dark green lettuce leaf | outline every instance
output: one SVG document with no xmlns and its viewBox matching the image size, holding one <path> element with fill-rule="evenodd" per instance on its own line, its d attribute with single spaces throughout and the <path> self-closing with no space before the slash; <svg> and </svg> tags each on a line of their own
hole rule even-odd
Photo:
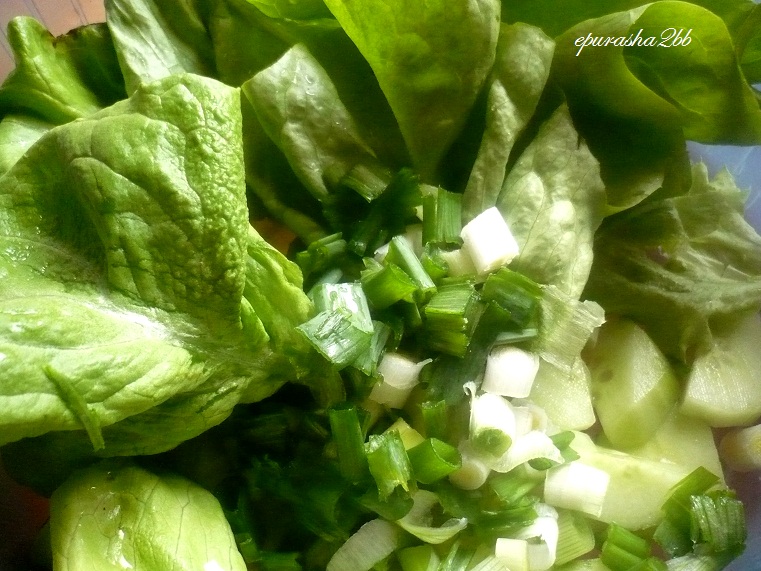
<svg viewBox="0 0 761 571">
<path fill-rule="evenodd" d="M 709 182 L 705 165 L 696 165 L 693 174 L 693 186 L 687 195 L 659 200 L 650 200 L 606 220 L 595 239 L 595 260 L 584 295 L 600 303 L 608 313 L 630 317 L 642 325 L 667 355 L 685 362 L 711 346 L 712 332 L 717 325 L 725 324 L 761 306 L 761 238 L 743 218 L 745 193 L 737 189 L 730 175 L 725 171 Z"/>
<path fill-rule="evenodd" d="M 523 22 L 538 26 L 553 37 L 586 20 L 600 17 L 611 13 L 630 10 L 651 3 L 647 0 L 564 0 L 560 3 L 555 0 L 522 0 L 502 3 L 502 19 L 507 22 Z M 753 6 L 752 0 L 697 0 L 692 3 L 709 9 L 724 19 L 728 26 L 732 29 L 739 25 Z"/>
<path fill-rule="evenodd" d="M 424 179 L 431 179 L 443 156 L 462 128 L 494 62 L 499 26 L 499 3 L 493 0 L 463 1 L 437 1 L 412 4 L 397 0 L 393 2 L 359 0 L 344 2 L 328 0 L 326 4 L 372 68 L 397 120 L 415 167 Z"/>
<path fill-rule="evenodd" d="M 5 277 L 0 284 L 0 370 L 0 432 L 3 443 L 58 430 L 84 430 L 100 454 L 150 453 L 169 448 L 224 420 L 237 402 L 259 400 L 306 371 L 304 343 L 293 331 L 308 316 L 312 306 L 301 288 L 301 275 L 297 267 L 258 236 L 249 224 L 245 193 L 239 91 L 208 78 L 181 73 L 138 88 L 133 96 L 91 116 L 50 130 L 0 179 L 0 269 Z"/>
<path fill-rule="evenodd" d="M 572 113 L 580 131 L 601 163 L 611 212 L 631 206 L 662 187 L 669 194 L 679 194 L 689 187 L 684 137 L 711 143 L 753 144 L 761 140 L 761 112 L 750 88 L 740 70 L 731 37 L 724 22 L 715 14 L 690 3 L 663 1 L 585 21 L 562 34 L 557 40 L 557 56 L 553 65 L 553 75 L 566 93 Z M 578 44 L 591 37 L 631 39 L 656 38 L 656 45 L 613 45 L 584 47 Z M 662 32 L 675 27 L 689 32 L 691 40 L 686 45 L 660 46 Z"/>
</svg>

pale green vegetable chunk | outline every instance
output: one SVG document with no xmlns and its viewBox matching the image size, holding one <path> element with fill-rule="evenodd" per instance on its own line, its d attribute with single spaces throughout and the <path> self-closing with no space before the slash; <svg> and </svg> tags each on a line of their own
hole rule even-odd
<svg viewBox="0 0 761 571">
<path fill-rule="evenodd" d="M 86 571 L 116 569 L 131 569 L 145 571 L 187 570 L 222 571 L 245 571 L 246 567 L 220 505 L 210 492 L 182 477 L 168 474 L 160 476 L 131 465 L 102 464 L 75 474 L 53 494 L 51 502 L 51 533 L 54 571 Z"/>
<path fill-rule="evenodd" d="M 668 496 L 673 486 L 689 473 L 689 469 L 678 464 L 634 456 L 628 453 L 596 446 L 586 434 L 581 433 L 576 436 L 572 446 L 579 454 L 583 463 L 605 471 L 610 477 L 602 509 L 598 519 L 607 523 L 614 522 L 628 529 L 634 530 L 650 528 L 658 524 L 662 518 L 661 507 Z"/>
<path fill-rule="evenodd" d="M 672 408 L 676 405 L 679 395 L 679 384 L 668 361 L 644 330 L 635 323 L 624 319 L 616 319 L 603 325 L 588 358 L 592 382 L 593 404 L 606 436 L 616 448 L 627 448 L 640 445 L 647 441 L 661 425 Z"/>
<path fill-rule="evenodd" d="M 689 377 L 681 410 L 686 414 L 702 419 L 714 427 L 738 426 L 751 424 L 761 416 L 761 353 L 761 319 L 755 314 L 746 319 L 728 335 L 714 335 L 714 345 L 710 351 L 696 358 Z"/>
</svg>

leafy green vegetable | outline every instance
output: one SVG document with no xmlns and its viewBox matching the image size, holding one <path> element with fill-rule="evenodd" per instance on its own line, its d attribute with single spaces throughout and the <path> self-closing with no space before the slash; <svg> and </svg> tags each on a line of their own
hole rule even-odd
<svg viewBox="0 0 761 571">
<path fill-rule="evenodd" d="M 534 112 L 549 74 L 555 44 L 538 29 L 519 23 L 514 25 L 501 27 L 495 61 L 488 83 L 486 123 L 481 144 L 466 186 L 463 192 L 463 209 L 466 222 L 495 204 L 504 179 L 511 150 L 521 132 L 525 128 Z"/>
<path fill-rule="evenodd" d="M 462 127 L 494 61 L 499 27 L 499 4 L 493 0 L 434 2 L 412 5 L 403 2 L 347 1 L 328 0 L 326 4 L 373 69 L 395 115 L 416 167 L 425 180 L 433 175 L 442 157 Z"/>
<path fill-rule="evenodd" d="M 209 76 L 214 76 L 215 67 L 213 49 L 200 11 L 204 3 L 193 0 L 186 2 L 161 2 L 154 0 L 105 0 L 107 23 L 118 49 L 119 61 L 124 77 L 128 94 L 132 94 L 140 84 L 147 83 L 175 74 L 186 72 Z"/>
<path fill-rule="evenodd" d="M 60 124 L 88 115 L 121 99 L 125 96 L 123 83 L 110 33 L 104 23 L 81 27 L 65 35 L 55 38 L 37 21 L 29 17 L 19 17 L 12 20 L 8 28 L 8 39 L 16 61 L 16 66 L 0 88 L 0 116 L 12 112 L 29 114 L 51 123 Z"/>
<path fill-rule="evenodd" d="M 234 538 L 219 502 L 210 492 L 186 479 L 172 474 L 154 474 L 136 466 L 104 463 L 77 473 L 54 493 L 51 504 L 51 534 L 54 567 L 61 570 L 138 568 L 143 569 L 223 569 L 231 571 L 244 571 L 246 566 L 236 547 Z"/>
<path fill-rule="evenodd" d="M 240 399 L 258 400 L 272 393 L 285 379 L 299 376 L 290 359 L 306 352 L 292 328 L 307 317 L 312 306 L 300 288 L 300 272 L 249 228 L 244 192 L 238 91 L 199 76 L 175 75 L 138 89 L 132 97 L 87 118 L 49 131 L 0 181 L 3 210 L 0 226 L 3 241 L 2 326 L 2 439 L 7 442 L 52 431 L 86 428 L 95 446 L 117 454 L 164 450 L 220 422 Z M 102 428 L 146 412 L 159 404 L 162 408 L 146 420 L 153 431 L 164 422 L 167 428 L 133 442 L 115 437 L 113 450 Z M 182 411 L 204 412 L 190 422 L 177 423 L 174 417 Z M 140 430 L 138 425 L 119 425 L 129 433 Z"/>
<path fill-rule="evenodd" d="M 524 151 L 504 181 L 497 203 L 520 247 L 520 253 L 513 263 L 513 268 L 540 283 L 556 286 L 572 297 L 578 297 L 584 287 L 592 261 L 592 241 L 596 230 L 602 220 L 605 197 L 598 164 L 584 143 L 580 141 L 566 107 L 562 105 L 541 128 L 529 147 Z"/>
<path fill-rule="evenodd" d="M 744 192 L 738 190 L 728 172 L 721 173 L 711 182 L 704 165 L 696 165 L 693 171 L 694 183 L 688 194 L 680 197 L 653 200 L 608 219 L 595 238 L 595 259 L 585 295 L 597 301 L 610 313 L 628 316 L 642 324 L 667 355 L 687 363 L 696 352 L 705 351 L 711 346 L 712 328 L 740 317 L 745 312 L 758 309 L 761 304 L 761 239 L 743 217 Z"/>
<path fill-rule="evenodd" d="M 700 375 L 698 353 L 744 332 L 745 316 L 761 307 L 761 239 L 742 219 L 744 196 L 725 173 L 710 182 L 703 166 L 690 169 L 685 139 L 738 144 L 761 143 L 761 111 L 751 81 L 758 80 L 759 13 L 750 0 L 560 2 L 310 0 L 107 0 L 107 21 L 54 39 L 34 20 L 15 19 L 9 35 L 19 66 L 0 88 L 0 438 L 4 466 L 18 479 L 53 497 L 53 537 L 56 569 L 93 566 L 278 570 L 438 568 L 483 570 L 505 566 L 496 556 L 504 550 L 544 570 L 596 547 L 611 562 L 617 551 L 585 522 L 585 543 L 570 554 L 560 521 L 569 506 L 561 496 L 594 495 L 606 521 L 630 507 L 657 523 L 659 499 L 689 466 L 664 464 L 601 448 L 580 431 L 596 425 L 590 374 L 596 329 L 618 312 L 639 322 L 689 379 Z M 719 568 L 743 550 L 742 506 L 729 491 L 692 501 L 692 537 L 661 527 L 663 537 L 688 546 L 668 566 L 704 564 Z M 494 257 L 488 273 L 477 258 L 497 242 L 492 234 L 474 244 L 471 221 L 486 210 L 520 251 Z M 665 569 L 647 541 L 636 538 L 637 568 Z M 268 217 L 280 223 L 277 246 L 269 245 Z M 217 501 L 171 473 L 181 473 L 215 493 Z M 713 398 L 716 418 L 727 418 L 719 399 Z M 141 456 L 137 461 L 102 461 L 112 456 Z"/>
</svg>

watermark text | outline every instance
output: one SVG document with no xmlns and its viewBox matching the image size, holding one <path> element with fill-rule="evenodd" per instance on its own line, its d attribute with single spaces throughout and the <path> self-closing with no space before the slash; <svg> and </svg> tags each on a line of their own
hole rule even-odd
<svg viewBox="0 0 761 571">
<path fill-rule="evenodd" d="M 627 36 L 596 36 L 590 33 L 585 37 L 581 36 L 574 41 L 574 45 L 579 48 L 575 56 L 579 56 L 584 49 L 588 47 L 607 47 L 611 46 L 618 47 L 644 46 L 651 47 L 661 47 L 665 48 L 687 46 L 691 43 L 692 39 L 691 35 L 692 29 L 674 28 L 666 28 L 661 32 L 659 36 L 645 36 L 643 28 Z"/>
</svg>

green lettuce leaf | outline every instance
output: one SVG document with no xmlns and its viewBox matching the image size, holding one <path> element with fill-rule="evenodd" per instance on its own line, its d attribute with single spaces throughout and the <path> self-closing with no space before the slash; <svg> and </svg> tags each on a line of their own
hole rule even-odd
<svg viewBox="0 0 761 571">
<path fill-rule="evenodd" d="M 8 26 L 8 42 L 13 51 L 16 65 L 0 88 L 0 116 L 11 113 L 32 115 L 39 119 L 55 124 L 60 124 L 89 115 L 125 97 L 124 86 L 110 34 L 105 24 L 97 24 L 79 27 L 67 34 L 55 38 L 39 21 L 29 17 L 15 17 Z"/>
<path fill-rule="evenodd" d="M 8 114 L 0 122 L 0 176 L 9 170 L 34 142 L 55 125 L 28 115 L 20 114 Z"/>
<path fill-rule="evenodd" d="M 331 79 L 305 46 L 299 44 L 292 48 L 274 64 L 256 75 L 243 86 L 243 90 L 267 133 L 283 152 L 302 183 L 319 201 L 326 201 L 345 175 L 356 165 L 363 162 L 377 162 L 372 151 L 363 140 L 350 114 L 341 101 Z"/>
<path fill-rule="evenodd" d="M 555 45 L 540 29 L 523 24 L 502 25 L 497 48 L 496 60 L 488 82 L 486 122 L 480 146 L 463 194 L 463 218 L 468 221 L 495 204 L 504 180 L 511 151 L 517 139 L 533 115 L 548 78 Z"/>
<path fill-rule="evenodd" d="M 761 140 L 761 115 L 752 90 L 742 75 L 730 34 L 722 18 L 691 3 L 663 1 L 585 21 L 575 26 L 557 38 L 557 56 L 553 65 L 553 75 L 566 93 L 572 113 L 580 131 L 601 163 L 603 177 L 608 188 L 609 211 L 614 212 L 635 204 L 659 189 L 673 195 L 683 193 L 689 186 L 689 174 L 686 168 L 685 137 L 709 143 L 752 144 Z M 661 36 L 669 29 L 689 31 L 689 41 L 663 47 Z M 594 37 L 622 39 L 616 45 L 583 47 L 583 42 Z M 657 45 L 636 45 L 637 37 L 643 42 L 652 37 Z M 635 45 L 621 45 L 627 39 Z"/>
<path fill-rule="evenodd" d="M 502 213 L 518 243 L 520 252 L 511 264 L 512 268 L 543 284 L 556 286 L 567 295 L 578 298 L 586 282 L 592 263 L 592 245 L 595 232 L 603 219 L 605 200 L 605 188 L 600 177 L 599 164 L 575 129 L 566 106 L 562 104 L 540 128 L 536 136 L 518 159 L 503 183 L 496 205 Z"/>
<path fill-rule="evenodd" d="M 148 83 L 175 74 L 185 72 L 214 77 L 215 68 L 213 48 L 204 20 L 204 13 L 210 3 L 197 0 L 174 0 L 170 2 L 162 2 L 154 0 L 106 0 L 105 5 L 107 23 L 113 37 L 127 89 L 130 94 L 142 83 Z"/>
<path fill-rule="evenodd" d="M 326 4 L 372 68 L 397 120 L 416 168 L 425 181 L 433 176 L 441 159 L 462 128 L 494 62 L 499 26 L 499 3 L 492 0 L 433 2 L 410 4 L 397 0 L 390 2 L 359 0 L 348 1 L 328 0 Z"/>
<path fill-rule="evenodd" d="M 0 285 L 0 370 L 0 444 L 57 430 L 84 430 L 99 455 L 150 453 L 170 448 L 222 421 L 237 402 L 259 400 L 305 372 L 306 345 L 294 333 L 295 326 L 307 319 L 312 306 L 302 289 L 299 269 L 257 235 L 249 225 L 245 194 L 239 91 L 208 78 L 181 73 L 138 88 L 132 97 L 88 117 L 56 128 L 44 135 L 0 180 L 0 269 L 5 277 Z"/>
<path fill-rule="evenodd" d="M 172 474 L 155 474 L 136 466 L 104 463 L 77 473 L 55 492 L 51 501 L 51 538 L 54 569 L 59 571 L 87 569 L 120 569 L 177 570 L 212 569 L 222 571 L 245 571 L 246 566 L 220 504 L 210 492 L 186 479 Z"/>
<path fill-rule="evenodd" d="M 649 201 L 606 220 L 595 239 L 595 260 L 584 295 L 602 305 L 608 313 L 630 317 L 642 325 L 665 353 L 673 358 L 689 363 L 694 355 L 710 348 L 713 330 L 719 325 L 728 323 L 761 306 L 761 238 L 743 218 L 745 193 L 738 189 L 726 170 L 711 181 L 703 164 L 693 167 L 693 188 L 684 196 Z"/>
</svg>

